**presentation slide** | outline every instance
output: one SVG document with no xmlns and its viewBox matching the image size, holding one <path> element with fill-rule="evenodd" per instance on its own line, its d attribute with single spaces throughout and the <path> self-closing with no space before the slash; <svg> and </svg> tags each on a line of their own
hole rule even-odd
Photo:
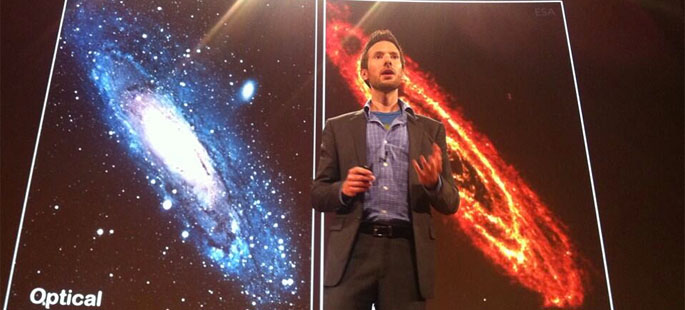
<svg viewBox="0 0 685 310">
<path fill-rule="evenodd" d="M 311 188 L 325 119 L 360 109 L 371 95 L 359 72 L 361 51 L 373 30 L 388 29 L 399 39 L 406 61 L 399 97 L 417 113 L 441 121 L 446 130 L 447 151 L 461 202 L 457 213 L 449 216 L 432 212 L 436 248 L 435 297 L 427 301 L 427 309 L 529 310 L 534 309 L 612 309 L 582 112 L 562 1 L 385 1 L 302 0 L 270 1 L 69 0 L 65 4 L 27 195 L 22 215 L 4 309 L 264 309 L 321 309 L 323 214 L 312 211 Z"/>
<path fill-rule="evenodd" d="M 309 193 L 312 170 L 315 2 L 308 1 L 67 1 L 35 161 L 21 228 L 6 309 L 304 309 L 310 307 L 312 214 Z"/>
<path fill-rule="evenodd" d="M 361 108 L 371 95 L 359 74 L 359 58 L 369 34 L 375 30 L 388 29 L 397 37 L 406 58 L 404 86 L 400 89 L 400 97 L 418 113 L 441 120 L 446 129 L 448 150 L 461 201 L 458 212 L 450 217 L 433 212 L 437 235 L 435 298 L 428 301 L 429 309 L 610 309 L 603 255 L 581 121 L 580 102 L 576 92 L 573 68 L 561 2 L 515 2 L 503 3 L 451 2 L 398 2 L 328 1 L 326 8 L 326 76 L 325 119 Z"/>
</svg>

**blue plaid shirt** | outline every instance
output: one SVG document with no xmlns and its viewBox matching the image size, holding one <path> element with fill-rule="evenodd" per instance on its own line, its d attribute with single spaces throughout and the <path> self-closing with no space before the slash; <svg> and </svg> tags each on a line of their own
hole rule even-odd
<svg viewBox="0 0 685 310">
<path fill-rule="evenodd" d="M 408 202 L 408 182 L 409 148 L 407 125 L 407 117 L 416 117 L 411 107 L 402 101 L 398 101 L 401 113 L 393 120 L 388 130 L 379 118 L 370 111 L 371 102 L 369 100 L 364 107 L 364 111 L 367 117 L 366 141 L 367 147 L 367 163 L 371 168 L 376 178 L 370 189 L 364 193 L 364 221 L 385 223 L 410 222 Z"/>
<path fill-rule="evenodd" d="M 401 114 L 393 120 L 388 130 L 379 118 L 370 111 L 370 100 L 365 104 L 364 111 L 367 118 L 367 163 L 372 170 L 376 179 L 369 190 L 364 193 L 363 213 L 365 222 L 386 223 L 410 222 L 408 202 L 408 178 L 409 152 L 407 124 L 407 117 L 416 117 L 412 108 L 406 103 L 399 100 Z M 430 193 L 438 193 L 442 186 L 442 180 L 439 176 L 437 186 L 433 189 L 425 189 Z M 349 202 L 340 191 L 340 200 L 343 205 L 348 205 Z"/>
</svg>

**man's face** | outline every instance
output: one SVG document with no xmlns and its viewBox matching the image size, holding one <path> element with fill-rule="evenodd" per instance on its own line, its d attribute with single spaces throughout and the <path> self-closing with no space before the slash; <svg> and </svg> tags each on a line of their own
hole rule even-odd
<svg viewBox="0 0 685 310">
<path fill-rule="evenodd" d="M 367 69 L 362 69 L 360 73 L 363 79 L 369 83 L 371 88 L 385 92 L 389 92 L 393 90 L 398 89 L 402 82 L 403 72 L 402 64 L 400 58 L 400 53 L 398 49 L 392 42 L 386 41 L 379 41 L 370 47 L 368 51 L 368 62 Z"/>
</svg>

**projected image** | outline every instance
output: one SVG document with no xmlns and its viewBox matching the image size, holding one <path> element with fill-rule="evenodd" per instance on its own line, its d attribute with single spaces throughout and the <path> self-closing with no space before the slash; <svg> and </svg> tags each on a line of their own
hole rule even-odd
<svg viewBox="0 0 685 310">
<path fill-rule="evenodd" d="M 8 299 L 8 309 L 64 309 L 79 305 L 111 309 L 308 309 L 310 300 L 311 211 L 308 190 L 310 182 L 313 111 L 314 9 L 313 1 L 140 1 L 68 1 L 64 16 L 36 160 Z"/>
<path fill-rule="evenodd" d="M 398 38 L 406 57 L 404 86 L 400 89 L 400 98 L 410 104 L 416 112 L 442 121 L 447 131 L 447 145 L 454 175 L 461 197 L 461 208 L 453 217 L 435 216 L 439 231 L 438 238 L 436 297 L 428 303 L 430 309 L 609 309 L 609 299 L 602 260 L 602 251 L 592 193 L 561 3 L 420 3 L 328 1 L 326 8 L 326 118 L 360 108 L 371 95 L 358 73 L 361 50 L 370 33 L 379 29 L 390 29 Z"/>
</svg>

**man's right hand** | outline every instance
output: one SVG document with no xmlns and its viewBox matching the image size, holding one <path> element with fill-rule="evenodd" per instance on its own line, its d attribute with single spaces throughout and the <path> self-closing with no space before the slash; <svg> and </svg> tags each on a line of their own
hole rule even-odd
<svg viewBox="0 0 685 310">
<path fill-rule="evenodd" d="M 367 191 L 371 187 L 372 183 L 375 179 L 372 171 L 362 167 L 356 166 L 348 170 L 347 176 L 345 180 L 342 184 L 341 192 L 346 196 L 353 197 L 360 193 Z"/>
</svg>

